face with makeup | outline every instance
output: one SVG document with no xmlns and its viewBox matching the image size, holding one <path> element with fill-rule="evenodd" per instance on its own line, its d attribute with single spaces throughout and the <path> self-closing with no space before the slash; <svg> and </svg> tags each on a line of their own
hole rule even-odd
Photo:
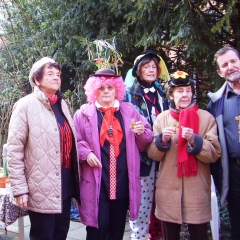
<svg viewBox="0 0 240 240">
<path fill-rule="evenodd" d="M 157 68 L 156 64 L 152 59 L 151 61 L 145 64 L 140 67 L 140 71 L 141 77 L 140 75 L 141 80 L 143 80 L 148 83 L 150 84 L 156 80 L 157 76 Z"/>
</svg>

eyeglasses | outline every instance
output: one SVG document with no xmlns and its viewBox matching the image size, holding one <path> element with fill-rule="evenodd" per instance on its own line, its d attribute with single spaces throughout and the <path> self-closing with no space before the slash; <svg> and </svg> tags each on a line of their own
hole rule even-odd
<svg viewBox="0 0 240 240">
<path fill-rule="evenodd" d="M 115 89 L 115 86 L 111 85 L 104 85 L 106 86 L 101 86 L 99 89 L 99 91 L 105 91 L 106 88 L 108 90 L 111 91 Z"/>
</svg>

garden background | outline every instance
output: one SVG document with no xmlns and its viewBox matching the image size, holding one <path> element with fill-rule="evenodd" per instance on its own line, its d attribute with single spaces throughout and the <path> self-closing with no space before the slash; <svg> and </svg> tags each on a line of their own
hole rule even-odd
<svg viewBox="0 0 240 240">
<path fill-rule="evenodd" d="M 240 2 L 236 0 L 208 1 L 204 0 L 109 0 L 5 0 L 0 0 L 0 133 L 0 150 L 6 141 L 9 121 L 13 104 L 20 98 L 32 91 L 28 81 L 28 75 L 31 67 L 34 62 L 44 56 L 50 56 L 62 65 L 62 90 L 73 114 L 85 100 L 83 87 L 86 80 L 90 74 L 97 70 L 95 59 L 99 58 L 106 59 L 108 64 L 125 77 L 127 72 L 132 66 L 135 58 L 147 49 L 154 50 L 162 56 L 166 63 L 170 73 L 178 69 L 186 71 L 196 82 L 196 99 L 199 106 L 205 109 L 208 102 L 207 93 L 218 89 L 222 84 L 224 80 L 218 77 L 213 63 L 213 54 L 224 45 L 230 45 L 240 50 L 240 13 Z M 230 230 L 226 209 L 221 209 L 221 221 L 222 229 Z"/>
</svg>

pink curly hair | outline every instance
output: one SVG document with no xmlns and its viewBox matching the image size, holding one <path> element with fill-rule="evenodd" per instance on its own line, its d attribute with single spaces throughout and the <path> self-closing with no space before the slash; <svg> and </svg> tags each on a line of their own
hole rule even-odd
<svg viewBox="0 0 240 240">
<path fill-rule="evenodd" d="M 97 98 L 97 94 L 98 90 L 101 86 L 110 85 L 116 86 L 115 87 L 116 91 L 116 95 L 115 98 L 120 101 L 124 99 L 124 96 L 126 88 L 122 77 L 114 77 L 96 76 L 91 76 L 87 81 L 84 87 L 86 96 L 87 96 L 87 101 L 90 103 L 95 102 Z"/>
</svg>

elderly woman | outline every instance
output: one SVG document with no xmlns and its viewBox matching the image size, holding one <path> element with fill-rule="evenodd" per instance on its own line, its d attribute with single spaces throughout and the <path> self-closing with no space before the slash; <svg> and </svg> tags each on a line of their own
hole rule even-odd
<svg viewBox="0 0 240 240">
<path fill-rule="evenodd" d="M 132 75 L 136 78 L 132 86 L 128 88 L 126 92 L 125 101 L 131 102 L 135 107 L 148 121 L 151 126 L 156 118 L 156 116 L 168 108 L 168 101 L 166 97 L 165 90 L 159 82 L 159 78 L 162 80 L 169 80 L 170 78 L 164 60 L 154 52 L 148 50 L 136 58 L 132 71 Z M 146 151 L 140 153 L 141 163 L 140 171 L 141 191 L 141 203 L 138 217 L 135 221 L 130 221 L 130 226 L 132 230 L 131 239 L 134 240 L 138 239 L 145 240 L 149 239 L 153 240 L 157 240 L 162 237 L 161 225 L 161 221 L 156 218 L 154 214 L 155 205 L 154 202 L 154 196 L 156 173 L 159 164 L 148 157 Z"/>
<path fill-rule="evenodd" d="M 162 222 L 164 240 L 180 240 L 181 223 L 188 224 L 189 233 L 192 240 L 207 240 L 207 224 L 211 219 L 211 187 L 210 164 L 216 161 L 220 156 L 221 152 L 218 140 L 216 123 L 212 115 L 206 111 L 199 109 L 193 100 L 194 92 L 194 83 L 185 72 L 177 71 L 168 83 L 167 95 L 171 101 L 170 110 L 165 111 L 158 116 L 155 121 L 153 127 L 155 138 L 148 150 L 149 157 L 161 162 L 156 185 L 156 215 Z"/>
<path fill-rule="evenodd" d="M 131 103 L 120 102 L 124 98 L 125 88 L 122 77 L 117 75 L 110 69 L 101 69 L 89 77 L 84 88 L 88 102 L 79 109 L 74 116 L 74 123 L 76 128 L 81 175 L 80 180 L 80 186 L 81 204 L 79 207 L 81 222 L 87 225 L 87 240 L 104 240 L 108 239 L 117 240 L 122 240 L 124 232 L 127 211 L 129 208 L 130 219 L 133 220 L 137 218 L 140 202 L 140 182 L 139 178 L 140 168 L 140 164 L 139 151 L 144 151 L 147 145 L 153 138 L 153 134 L 147 121 L 134 107 Z"/>
<path fill-rule="evenodd" d="M 30 231 L 30 240 L 65 240 L 69 229 L 71 200 L 73 196 L 79 200 L 79 176 L 76 145 L 74 134 L 74 125 L 68 108 L 59 89 L 61 84 L 60 73 L 60 65 L 50 58 L 44 57 L 33 64 L 29 77 L 30 84 L 34 87 L 34 92 L 20 99 L 14 106 L 9 126 L 8 143 L 8 151 L 9 179 L 11 184 L 13 195 L 21 208 L 27 208 L 31 224 Z"/>
</svg>

